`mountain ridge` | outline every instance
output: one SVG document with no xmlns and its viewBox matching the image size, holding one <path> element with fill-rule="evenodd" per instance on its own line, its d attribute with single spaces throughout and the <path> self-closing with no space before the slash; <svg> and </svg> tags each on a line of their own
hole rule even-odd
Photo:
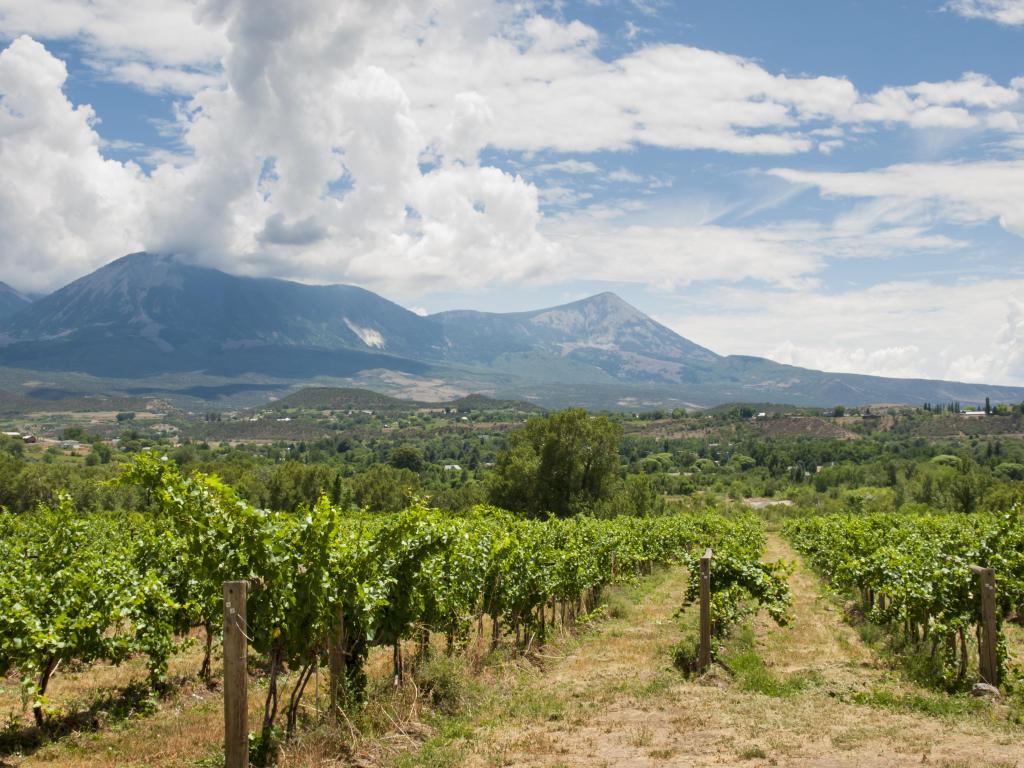
<svg viewBox="0 0 1024 768">
<path fill-rule="evenodd" d="M 306 285 L 285 280 L 235 276 L 172 256 L 141 252 L 129 254 L 0 319 L 0 366 L 27 370 L 79 372 L 102 378 L 140 380 L 174 374 L 200 374 L 230 380 L 253 376 L 296 382 L 323 377 L 343 381 L 404 381 L 443 381 L 466 391 L 485 391 L 494 396 L 555 405 L 579 403 L 597 407 L 627 407 L 634 402 L 715 405 L 721 402 L 779 400 L 809 405 L 858 404 L 877 402 L 1024 401 L 1024 388 L 814 371 L 750 356 L 722 356 L 676 333 L 608 291 L 554 307 L 510 313 L 455 310 L 421 316 L 370 291 L 349 285 Z"/>
<path fill-rule="evenodd" d="M 33 300 L 23 294 L 4 282 L 0 281 L 0 320 L 6 318 L 15 314 L 31 304 Z"/>
</svg>

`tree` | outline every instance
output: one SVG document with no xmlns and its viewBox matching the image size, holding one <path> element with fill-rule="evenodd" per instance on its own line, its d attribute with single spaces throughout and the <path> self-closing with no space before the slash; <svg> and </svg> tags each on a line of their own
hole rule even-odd
<svg viewBox="0 0 1024 768">
<path fill-rule="evenodd" d="M 499 455 L 489 493 L 492 504 L 536 516 L 550 513 L 560 517 L 567 517 L 591 507 L 594 503 L 610 497 L 614 490 L 619 468 L 619 445 L 622 435 L 621 427 L 605 417 L 591 417 L 583 409 L 571 409 L 544 417 L 532 417 L 525 426 L 509 434 L 508 448 Z"/>
<path fill-rule="evenodd" d="M 757 465 L 757 461 L 752 457 L 738 453 L 733 455 L 729 462 L 730 467 L 740 472 L 747 471 L 753 468 Z"/>
<path fill-rule="evenodd" d="M 395 448 L 391 451 L 387 462 L 393 467 L 397 469 L 406 469 L 418 473 L 422 471 L 424 467 L 424 460 L 423 456 L 419 450 L 413 446 L 409 445 L 402 445 Z"/>
<path fill-rule="evenodd" d="M 410 495 L 416 494 L 420 488 L 420 478 L 414 473 L 406 469 L 399 469 L 383 464 L 376 464 L 364 472 L 354 475 L 349 481 L 352 491 L 353 499 L 357 506 L 367 509 L 372 512 L 398 512 L 408 506 Z"/>
<path fill-rule="evenodd" d="M 960 467 L 956 473 L 950 477 L 946 483 L 946 506 L 954 511 L 966 514 L 975 512 L 982 498 L 989 483 L 988 478 L 980 472 L 974 462 L 968 460 L 962 462 Z"/>
<path fill-rule="evenodd" d="M 841 417 L 845 415 L 845 407 L 841 404 L 836 406 L 833 410 L 833 415 L 836 417 Z"/>
</svg>

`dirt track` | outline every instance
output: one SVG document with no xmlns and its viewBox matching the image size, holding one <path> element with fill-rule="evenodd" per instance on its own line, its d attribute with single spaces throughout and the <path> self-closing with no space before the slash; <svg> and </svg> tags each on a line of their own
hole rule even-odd
<svg viewBox="0 0 1024 768">
<path fill-rule="evenodd" d="M 756 622 L 757 646 L 769 669 L 778 676 L 800 672 L 817 680 L 812 687 L 785 698 L 741 691 L 725 672 L 717 672 L 698 682 L 684 682 L 670 665 L 669 649 L 681 633 L 672 617 L 683 591 L 682 575 L 676 571 L 647 595 L 627 618 L 610 621 L 535 681 L 542 694 L 564 704 L 564 716 L 554 721 L 499 724 L 476 741 L 467 765 L 564 766 L 670 766 L 755 765 L 856 767 L 929 765 L 956 766 L 1024 766 L 1021 734 L 976 715 L 953 720 L 913 713 L 897 713 L 851 702 L 854 692 L 881 688 L 900 695 L 917 691 L 881 666 L 821 592 L 816 577 L 798 564 L 791 580 L 794 600 L 791 624 L 781 629 L 760 616 Z M 793 561 L 796 555 L 782 538 L 771 536 L 768 557 Z"/>
</svg>

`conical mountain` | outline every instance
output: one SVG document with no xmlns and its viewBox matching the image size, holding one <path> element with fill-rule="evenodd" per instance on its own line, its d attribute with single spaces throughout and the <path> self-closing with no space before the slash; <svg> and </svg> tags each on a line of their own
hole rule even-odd
<svg viewBox="0 0 1024 768">
<path fill-rule="evenodd" d="M 721 358 L 715 353 L 694 343 L 655 321 L 613 293 L 606 292 L 560 306 L 526 312 L 501 314 L 459 310 L 430 316 L 443 326 L 450 347 L 462 349 L 464 355 L 484 359 L 496 350 L 501 352 L 530 350 L 565 355 L 581 350 L 634 353 L 658 359 L 689 363 L 711 363 Z"/>
</svg>

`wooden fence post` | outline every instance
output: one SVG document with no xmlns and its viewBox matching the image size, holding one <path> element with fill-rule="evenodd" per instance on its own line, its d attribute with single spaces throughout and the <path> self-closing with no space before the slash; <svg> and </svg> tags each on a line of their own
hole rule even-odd
<svg viewBox="0 0 1024 768">
<path fill-rule="evenodd" d="M 700 641 L 698 659 L 698 674 L 702 674 L 710 666 L 711 654 L 711 587 L 710 583 L 711 573 L 712 549 L 708 547 L 700 561 Z"/>
<path fill-rule="evenodd" d="M 247 581 L 233 581 L 223 583 L 224 605 L 224 705 L 225 729 L 225 768 L 248 768 L 247 648 L 246 615 Z"/>
<path fill-rule="evenodd" d="M 982 618 L 979 653 L 979 668 L 982 681 L 994 686 L 998 686 L 998 675 L 996 613 L 996 599 L 994 569 L 971 565 L 970 570 L 978 576 Z"/>
</svg>

